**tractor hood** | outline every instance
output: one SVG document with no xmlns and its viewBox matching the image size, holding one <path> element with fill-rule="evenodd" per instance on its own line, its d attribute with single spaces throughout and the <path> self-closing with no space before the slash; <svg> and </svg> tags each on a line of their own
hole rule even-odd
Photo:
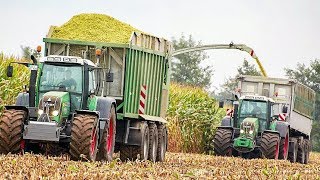
<svg viewBox="0 0 320 180">
<path fill-rule="evenodd" d="M 50 121 L 54 121 L 58 123 L 60 123 L 63 117 L 67 117 L 70 111 L 70 96 L 68 92 L 55 91 L 52 91 L 45 93 L 39 102 L 38 112 L 39 116 L 38 121 L 45 121 L 43 122 Z"/>
<path fill-rule="evenodd" d="M 241 152 L 249 152 L 255 149 L 255 138 L 259 128 L 259 123 L 258 118 L 253 118 L 249 117 L 251 118 L 245 118 L 241 124 L 240 127 L 240 136 L 234 140 L 234 145 L 233 143 L 234 148 Z"/>
</svg>

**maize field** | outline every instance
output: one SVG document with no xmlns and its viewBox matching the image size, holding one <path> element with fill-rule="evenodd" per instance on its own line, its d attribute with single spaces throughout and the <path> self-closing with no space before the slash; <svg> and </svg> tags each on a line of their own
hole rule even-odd
<svg viewBox="0 0 320 180">
<path fill-rule="evenodd" d="M 308 179 L 313 180 L 320 179 L 320 153 L 312 153 L 310 163 L 306 165 L 280 160 L 254 159 L 249 160 L 233 157 L 219 157 L 208 155 L 180 153 L 167 153 L 165 162 L 159 163 L 152 163 L 148 161 L 144 162 L 138 161 L 130 162 L 121 162 L 118 158 L 109 163 L 99 162 L 89 162 L 71 161 L 66 157 L 51 157 L 39 155 L 26 154 L 22 156 L 20 155 L 0 155 L 0 179 Z"/>
<path fill-rule="evenodd" d="M 217 101 L 211 97 L 209 95 L 206 91 L 201 88 L 181 85 L 172 83 L 170 87 L 169 107 L 167 112 L 169 133 L 169 150 L 173 152 L 181 152 L 204 153 L 210 153 L 213 149 L 212 141 L 216 128 L 225 114 L 224 110 L 218 108 Z"/>
<path fill-rule="evenodd" d="M 0 111 L 2 111 L 4 105 L 10 105 L 15 104 L 15 101 L 18 94 L 20 92 L 23 90 L 23 85 L 28 85 L 29 77 L 29 73 L 30 75 L 28 68 L 21 65 L 13 64 L 14 70 L 13 76 L 12 78 L 8 78 L 6 74 L 7 66 L 11 63 L 9 62 L 18 61 L 23 61 L 20 59 L 16 58 L 12 56 L 6 56 L 2 53 L 0 53 Z"/>
<path fill-rule="evenodd" d="M 51 38 L 70 40 L 75 40 L 97 42 L 122 43 L 128 43 L 130 38 L 133 31 L 142 32 L 127 24 L 122 22 L 110 16 L 101 14 L 80 14 L 75 16 L 74 16 L 66 23 L 59 27 L 55 27 L 52 33 Z"/>
</svg>

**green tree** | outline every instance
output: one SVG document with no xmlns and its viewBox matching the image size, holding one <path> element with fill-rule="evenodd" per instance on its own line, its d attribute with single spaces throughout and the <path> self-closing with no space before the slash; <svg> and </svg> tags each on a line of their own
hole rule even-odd
<svg viewBox="0 0 320 180">
<path fill-rule="evenodd" d="M 257 76 L 261 76 L 261 72 L 257 70 L 257 69 L 254 64 L 250 64 L 246 59 L 244 59 L 243 64 L 237 68 L 237 75 L 236 73 L 235 77 L 230 77 L 223 85 L 224 90 L 219 93 L 217 98 L 222 100 L 223 99 L 232 99 L 235 89 L 237 88 L 238 82 L 237 78 L 242 75 L 248 75 Z"/>
<path fill-rule="evenodd" d="M 213 71 L 211 66 L 200 67 L 200 65 L 204 60 L 208 58 L 207 54 L 202 51 L 196 51 L 188 53 L 181 54 L 176 56 L 172 63 L 172 80 L 175 82 L 193 86 L 203 87 L 208 88 L 211 83 L 211 78 L 213 75 Z M 182 34 L 180 38 L 177 41 L 174 37 L 172 40 L 174 49 L 176 50 L 186 48 L 193 47 L 201 45 L 201 41 L 196 42 L 190 34 L 187 38 Z"/>
<path fill-rule="evenodd" d="M 296 68 L 294 69 L 285 68 L 286 75 L 290 78 L 291 78 L 295 79 L 316 91 L 317 95 L 316 96 L 315 120 L 313 123 L 313 129 L 312 127 L 311 137 L 313 144 L 313 150 L 316 151 L 320 151 L 320 59 L 316 59 L 311 61 L 309 66 L 306 65 L 302 63 L 298 63 Z"/>
<path fill-rule="evenodd" d="M 20 47 L 22 51 L 22 58 L 25 59 L 30 59 L 31 55 L 33 55 L 37 57 L 41 54 L 37 52 L 36 49 L 34 49 L 29 46 L 23 46 L 21 45 Z"/>
</svg>

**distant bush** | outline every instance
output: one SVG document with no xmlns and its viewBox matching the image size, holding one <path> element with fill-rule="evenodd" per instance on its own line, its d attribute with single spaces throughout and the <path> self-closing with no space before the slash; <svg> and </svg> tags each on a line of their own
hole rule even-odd
<svg viewBox="0 0 320 180">
<path fill-rule="evenodd" d="M 169 133 L 169 151 L 178 152 L 208 153 L 211 153 L 213 150 L 212 140 L 217 126 L 220 124 L 221 120 L 224 115 L 224 110 L 219 110 L 217 101 L 211 97 L 209 95 L 206 91 L 200 88 L 180 85 L 172 83 L 170 87 L 170 96 L 168 112 L 167 116 L 169 121 L 168 125 Z"/>
</svg>

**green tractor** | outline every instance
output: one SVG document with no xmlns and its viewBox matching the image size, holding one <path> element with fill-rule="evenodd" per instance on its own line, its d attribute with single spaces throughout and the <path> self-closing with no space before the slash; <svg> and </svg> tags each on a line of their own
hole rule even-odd
<svg viewBox="0 0 320 180">
<path fill-rule="evenodd" d="M 15 105 L 11 106 L 5 106 L 5 110 L 0 118 L 0 153 L 4 154 L 11 153 L 18 153 L 28 151 L 58 155 L 62 153 L 69 152 L 73 160 L 111 160 L 114 151 L 115 143 L 116 121 L 116 100 L 109 97 L 98 96 L 96 95 L 101 89 L 103 81 L 100 73 L 102 69 L 89 60 L 71 56 L 48 56 L 43 58 L 39 61 L 32 55 L 33 63 L 24 63 L 16 62 L 27 66 L 31 70 L 29 91 L 19 94 Z M 9 65 L 7 71 L 7 76 L 12 78 L 13 66 Z"/>
<path fill-rule="evenodd" d="M 270 159 L 287 159 L 289 152 L 289 133 L 290 129 L 288 123 L 283 121 L 278 121 L 278 115 L 274 115 L 274 111 L 278 106 L 273 99 L 261 96 L 246 95 L 234 102 L 234 110 L 233 115 L 227 116 L 223 119 L 220 127 L 216 131 L 214 139 L 214 151 L 216 155 L 223 156 L 240 156 L 246 158 L 255 158 L 264 157 Z M 223 102 L 219 104 L 222 106 Z M 286 111 L 285 107 L 283 111 Z"/>
</svg>

